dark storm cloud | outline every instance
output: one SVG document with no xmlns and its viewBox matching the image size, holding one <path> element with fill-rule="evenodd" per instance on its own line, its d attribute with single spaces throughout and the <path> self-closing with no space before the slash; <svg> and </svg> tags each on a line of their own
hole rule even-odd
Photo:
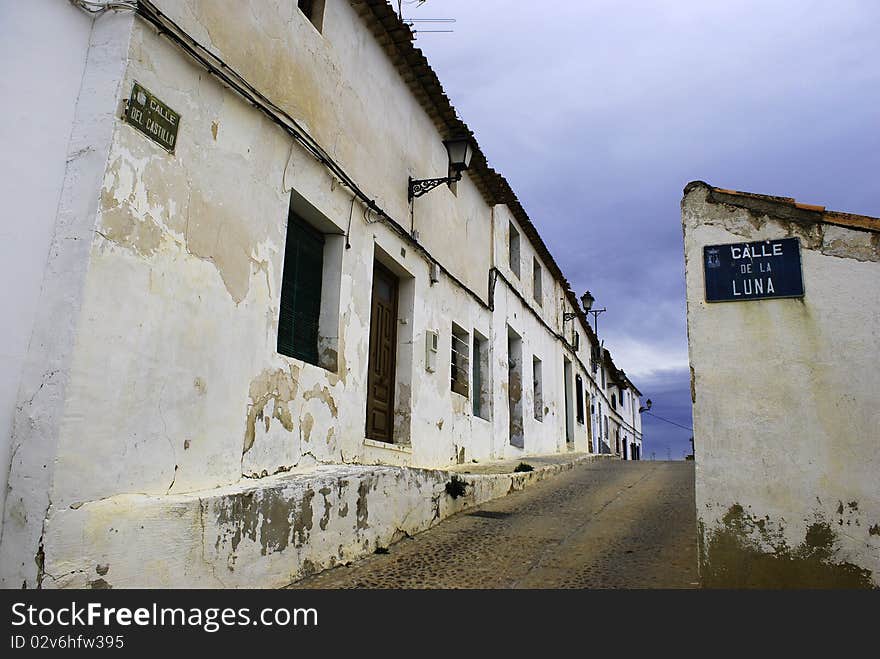
<svg viewBox="0 0 880 659">
<path fill-rule="evenodd" d="M 463 119 L 474 131 L 491 164 L 508 178 L 577 293 L 589 288 L 607 312 L 600 317 L 600 333 L 618 363 L 655 402 L 655 413 L 690 425 L 680 203 L 683 185 L 696 178 L 721 187 L 787 196 L 839 210 L 880 215 L 880 38 L 880 3 L 871 0 L 829 3 L 804 1 L 696 2 L 572 2 L 538 3 L 515 0 L 429 0 L 423 6 L 404 2 L 404 16 L 456 18 L 453 34 L 422 34 L 416 42 L 426 53 Z M 663 432 L 645 417 L 650 434 Z"/>
</svg>

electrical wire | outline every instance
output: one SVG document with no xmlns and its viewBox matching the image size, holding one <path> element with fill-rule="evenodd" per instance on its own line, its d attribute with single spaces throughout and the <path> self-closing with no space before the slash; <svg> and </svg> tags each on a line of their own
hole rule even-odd
<svg viewBox="0 0 880 659">
<path fill-rule="evenodd" d="M 69 0 L 74 5 L 96 17 L 112 10 L 131 10 L 155 28 L 160 36 L 165 36 L 196 61 L 223 84 L 264 114 L 287 133 L 354 194 L 351 211 L 355 197 L 364 205 L 364 219 L 367 225 L 382 221 L 416 249 L 428 262 L 433 264 L 483 308 L 491 310 L 494 305 L 491 298 L 488 303 L 432 256 L 428 250 L 360 188 L 354 180 L 289 114 L 265 96 L 232 67 L 190 35 L 169 17 L 156 7 L 151 0 L 120 0 L 101 3 L 90 0 Z M 421 6 L 422 0 L 415 0 Z"/>
<path fill-rule="evenodd" d="M 160 34 L 168 37 L 222 82 L 251 104 L 261 110 L 284 129 L 317 160 L 326 167 L 367 206 L 379 216 L 394 222 L 356 183 L 330 155 L 288 114 L 254 87 L 237 71 L 192 37 L 148 0 L 100 3 L 89 0 L 69 0 L 72 4 L 97 17 L 110 10 L 132 10 L 156 28 Z"/>
<path fill-rule="evenodd" d="M 481 297 L 434 258 L 423 245 L 413 238 L 405 228 L 376 203 L 374 199 L 365 193 L 345 171 L 292 117 L 266 97 L 233 68 L 187 33 L 171 19 L 160 11 L 150 0 L 138 0 L 136 13 L 156 28 L 159 34 L 168 38 L 228 87 L 263 113 L 288 133 L 360 200 L 366 208 L 365 219 L 368 223 L 382 221 L 411 245 L 427 260 L 435 265 L 452 281 L 484 308 L 489 306 Z M 371 221 L 366 218 L 372 212 L 378 219 Z M 76 0 L 83 3 L 87 0 Z"/>
<path fill-rule="evenodd" d="M 351 248 L 350 239 L 351 226 L 353 210 L 354 204 L 356 200 L 356 196 L 352 196 L 349 215 L 347 228 L 345 236 L 346 238 L 345 246 L 346 250 Z"/>
<path fill-rule="evenodd" d="M 168 37 L 228 86 L 250 103 L 262 111 L 283 128 L 317 160 L 331 171 L 345 186 L 350 188 L 364 203 L 378 213 L 384 215 L 383 211 L 376 206 L 374 201 L 360 189 L 354 181 L 293 118 L 249 83 L 241 74 L 204 46 L 198 42 L 148 0 L 140 0 L 137 4 L 137 13 L 150 23 L 163 35 Z"/>
<path fill-rule="evenodd" d="M 671 424 L 683 429 L 693 432 L 693 428 L 682 425 L 659 416 L 648 411 L 643 412 L 660 420 Z"/>
</svg>

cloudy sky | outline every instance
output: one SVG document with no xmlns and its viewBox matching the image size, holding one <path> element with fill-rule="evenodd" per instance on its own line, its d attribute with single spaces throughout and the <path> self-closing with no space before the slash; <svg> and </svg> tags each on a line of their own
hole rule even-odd
<svg viewBox="0 0 880 659">
<path fill-rule="evenodd" d="M 653 413 L 684 426 L 691 426 L 681 230 L 679 205 L 684 184 L 697 178 L 720 187 L 791 197 L 832 209 L 880 216 L 880 1 L 797 1 L 575 0 L 539 3 L 523 0 L 404 0 L 404 18 L 455 18 L 454 25 L 415 24 L 416 29 L 453 28 L 453 33 L 419 33 L 416 45 L 424 50 L 462 118 L 471 126 L 491 165 L 508 179 L 578 294 L 589 288 L 607 312 L 600 316 L 599 332 L 618 363 L 654 403 Z M 681 458 L 689 449 L 690 431 L 645 415 L 645 458 Z"/>
</svg>

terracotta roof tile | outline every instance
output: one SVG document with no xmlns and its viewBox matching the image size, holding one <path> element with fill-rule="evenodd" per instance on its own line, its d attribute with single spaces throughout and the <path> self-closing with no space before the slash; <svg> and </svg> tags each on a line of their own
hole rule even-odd
<svg viewBox="0 0 880 659">
<path fill-rule="evenodd" d="M 684 189 L 685 195 L 696 187 L 704 187 L 710 190 L 710 202 L 723 203 L 747 208 L 770 214 L 775 212 L 786 219 L 791 219 L 807 223 L 815 223 L 820 222 L 880 233 L 880 218 L 827 210 L 824 206 L 809 204 L 798 202 L 793 198 L 759 194 L 714 187 L 702 181 L 691 181 Z"/>
</svg>

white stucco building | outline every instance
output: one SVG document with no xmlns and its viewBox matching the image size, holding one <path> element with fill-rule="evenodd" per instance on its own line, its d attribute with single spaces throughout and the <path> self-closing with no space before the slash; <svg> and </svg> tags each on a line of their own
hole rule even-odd
<svg viewBox="0 0 880 659">
<path fill-rule="evenodd" d="M 297 571 L 286 565 L 284 550 L 319 532 L 339 532 L 356 517 L 358 534 L 383 515 L 373 503 L 368 523 L 366 500 L 406 486 L 430 504 L 431 495 L 396 472 L 343 489 L 342 480 L 360 478 L 354 464 L 428 468 L 565 451 L 612 453 L 635 460 L 641 455 L 640 393 L 598 343 L 564 276 L 505 179 L 490 167 L 403 23 L 384 0 L 261 3 L 169 2 L 112 3 L 118 8 L 93 17 L 62 0 L 37 0 L 0 8 L 0 43 L 18 53 L 6 97 L 16 96 L 16 122 L 6 123 L 1 181 L 10 211 L 3 228 L 6 295 L 0 406 L 3 463 L 10 465 L 0 546 L 0 571 L 5 587 L 108 585 L 276 585 Z M 444 139 L 471 137 L 474 157 L 460 181 L 409 200 L 407 180 L 446 176 L 449 164 Z M 331 464 L 347 468 L 313 485 L 290 487 L 284 475 Z M 365 550 L 374 537 L 326 543 L 334 561 Z"/>
<path fill-rule="evenodd" d="M 697 514 L 701 536 L 701 576 L 705 585 L 720 587 L 870 587 L 880 585 L 880 368 L 880 219 L 838 212 L 786 198 L 731 191 L 694 181 L 685 188 L 682 209 L 686 265 L 689 350 L 692 378 Z"/>
</svg>

